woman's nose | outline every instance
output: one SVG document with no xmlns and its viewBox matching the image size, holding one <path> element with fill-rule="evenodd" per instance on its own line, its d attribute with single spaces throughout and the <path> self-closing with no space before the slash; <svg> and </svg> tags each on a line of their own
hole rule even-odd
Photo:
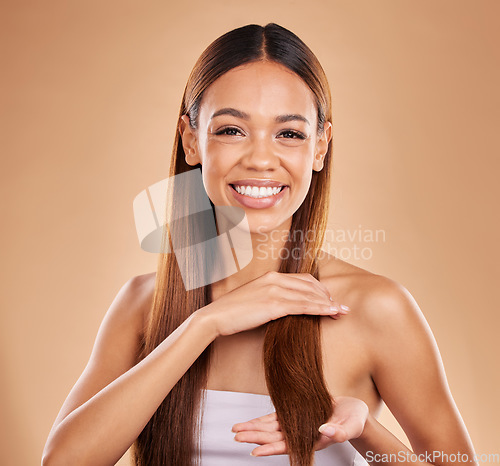
<svg viewBox="0 0 500 466">
<path fill-rule="evenodd" d="M 253 168 L 261 170 L 266 170 L 276 168 L 280 166 L 280 160 L 278 156 L 275 152 L 276 150 L 273 146 L 271 141 L 268 141 L 263 138 L 260 138 L 251 142 L 247 147 L 244 155 L 241 161 L 242 165 L 246 168 Z"/>
</svg>

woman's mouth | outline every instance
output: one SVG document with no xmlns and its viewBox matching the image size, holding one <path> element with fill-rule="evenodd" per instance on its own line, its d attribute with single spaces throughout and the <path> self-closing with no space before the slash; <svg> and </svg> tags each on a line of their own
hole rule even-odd
<svg viewBox="0 0 500 466">
<path fill-rule="evenodd" d="M 280 201 L 288 190 L 288 186 L 284 185 L 277 187 L 263 187 L 247 185 L 238 185 L 230 184 L 230 189 L 233 196 L 239 203 L 247 207 L 261 209 L 273 206 Z"/>
<path fill-rule="evenodd" d="M 265 187 L 249 186 L 231 185 L 238 193 L 252 198 L 260 198 L 269 197 L 278 194 L 286 186 L 274 187 Z"/>
</svg>

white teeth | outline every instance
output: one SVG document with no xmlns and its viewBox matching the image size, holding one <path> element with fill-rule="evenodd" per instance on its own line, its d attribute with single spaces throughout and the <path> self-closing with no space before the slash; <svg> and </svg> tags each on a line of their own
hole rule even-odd
<svg viewBox="0 0 500 466">
<path fill-rule="evenodd" d="M 234 185 L 235 190 L 239 193 L 253 198 L 258 198 L 269 197 L 277 194 L 281 191 L 283 187 L 266 187 L 248 186 L 244 186 Z"/>
</svg>

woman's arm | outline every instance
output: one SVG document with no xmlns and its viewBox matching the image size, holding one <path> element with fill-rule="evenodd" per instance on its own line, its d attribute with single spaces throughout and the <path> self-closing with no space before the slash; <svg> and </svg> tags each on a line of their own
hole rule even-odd
<svg viewBox="0 0 500 466">
<path fill-rule="evenodd" d="M 122 288 L 110 307 L 100 327 L 88 365 L 68 396 L 56 420 L 46 443 L 42 461 L 42 465 L 114 465 L 133 443 L 165 397 L 202 352 L 216 337 L 213 326 L 205 324 L 205 318 L 198 312 L 194 313 L 143 360 L 134 366 L 139 336 L 143 323 L 144 306 L 148 304 L 146 296 L 148 291 L 145 276 L 139 276 L 128 281 Z"/>
<path fill-rule="evenodd" d="M 477 464 L 474 460 L 475 454 L 471 440 L 451 394 L 438 348 L 432 333 L 420 309 L 408 290 L 392 280 L 386 279 L 384 284 L 370 297 L 365 310 L 373 342 L 373 370 L 372 377 L 382 398 L 404 430 L 413 448 L 413 453 L 370 415 L 361 436 L 349 442 L 372 464 L 394 464 L 399 463 L 448 465 L 460 463 Z"/>
<path fill-rule="evenodd" d="M 368 350 L 372 357 L 372 377 L 381 396 L 405 431 L 413 448 L 412 452 L 369 413 L 366 403 L 355 397 L 335 395 L 337 403 L 332 418 L 325 424 L 334 428 L 333 434 L 321 428 L 322 435 L 314 449 L 322 449 L 332 444 L 348 440 L 365 458 L 371 465 L 386 464 L 422 464 L 447 465 L 464 463 L 477 465 L 473 446 L 450 392 L 439 352 L 431 331 L 415 300 L 404 287 L 386 277 L 376 276 L 373 285 L 364 295 L 364 301 L 355 307 L 363 320 L 364 339 L 373 345 Z M 275 412 L 234 426 L 235 440 L 260 444 L 251 454 L 258 456 L 284 454 L 288 451 Z"/>
</svg>

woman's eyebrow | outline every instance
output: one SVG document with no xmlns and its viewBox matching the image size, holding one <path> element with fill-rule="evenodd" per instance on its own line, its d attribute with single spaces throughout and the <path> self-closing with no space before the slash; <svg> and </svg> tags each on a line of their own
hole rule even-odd
<svg viewBox="0 0 500 466">
<path fill-rule="evenodd" d="M 210 120 L 218 116 L 223 115 L 229 115 L 246 120 L 250 120 L 250 116 L 246 113 L 238 110 L 234 108 L 222 108 L 213 113 Z M 286 114 L 284 115 L 278 115 L 275 119 L 276 123 L 281 123 L 296 120 L 302 121 L 310 125 L 309 121 L 303 116 L 299 114 Z"/>
</svg>

